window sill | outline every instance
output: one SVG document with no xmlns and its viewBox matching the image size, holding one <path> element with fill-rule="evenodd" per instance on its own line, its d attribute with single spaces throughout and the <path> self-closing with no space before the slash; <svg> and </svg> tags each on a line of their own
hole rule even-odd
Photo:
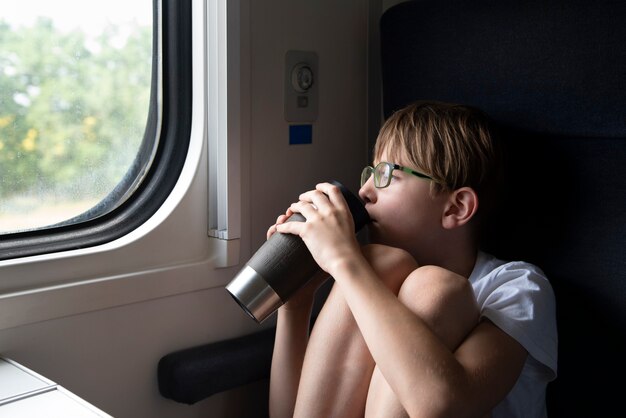
<svg viewBox="0 0 626 418">
<path fill-rule="evenodd" d="M 215 239 L 209 239 L 211 257 L 198 261 L 141 271 L 62 284 L 0 294 L 0 330 L 56 318 L 115 307 L 185 293 L 225 286 L 236 272 L 232 269 L 226 268 L 237 264 L 239 249 L 239 240 L 228 241 Z"/>
</svg>

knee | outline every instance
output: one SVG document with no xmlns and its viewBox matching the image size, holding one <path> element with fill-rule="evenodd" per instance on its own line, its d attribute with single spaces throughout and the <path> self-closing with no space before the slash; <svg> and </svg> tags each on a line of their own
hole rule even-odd
<svg viewBox="0 0 626 418">
<path fill-rule="evenodd" d="M 423 266 L 413 271 L 402 284 L 398 296 L 403 303 L 413 310 L 434 319 L 446 312 L 454 312 L 458 315 L 468 315 L 473 318 L 478 316 L 478 310 L 473 289 L 468 279 L 443 268 L 435 266 Z"/>
<path fill-rule="evenodd" d="M 378 244 L 370 244 L 362 247 L 362 252 L 365 258 L 370 264 L 379 278 L 385 283 L 387 287 L 397 294 L 403 282 L 411 272 L 418 268 L 419 266 L 413 257 L 406 251 L 402 249 Z"/>
</svg>

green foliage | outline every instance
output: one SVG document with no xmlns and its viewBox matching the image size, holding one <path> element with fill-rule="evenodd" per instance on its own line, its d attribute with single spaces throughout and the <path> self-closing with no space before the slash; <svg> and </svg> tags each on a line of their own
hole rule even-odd
<svg viewBox="0 0 626 418">
<path fill-rule="evenodd" d="M 152 49 L 151 28 L 136 27 L 123 43 L 119 27 L 110 26 L 97 39 L 88 39 L 81 31 L 59 32 L 50 20 L 40 18 L 33 26 L 14 28 L 0 19 L 0 199 L 42 190 L 51 195 L 96 199 L 104 197 L 121 179 L 133 161 L 143 136 L 148 113 L 151 77 Z"/>
</svg>

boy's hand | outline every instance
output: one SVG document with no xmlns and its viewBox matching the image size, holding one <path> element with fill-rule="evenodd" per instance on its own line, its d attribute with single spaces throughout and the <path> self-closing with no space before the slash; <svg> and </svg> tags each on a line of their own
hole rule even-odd
<svg viewBox="0 0 626 418">
<path fill-rule="evenodd" d="M 285 223 L 293 213 L 290 209 L 288 209 L 285 214 L 278 216 L 278 217 L 275 224 L 269 227 L 269 228 L 266 234 L 266 239 L 269 240 L 272 235 L 277 232 L 277 225 Z"/>
<path fill-rule="evenodd" d="M 353 219 L 346 202 L 339 188 L 329 183 L 317 184 L 316 189 L 299 195 L 300 201 L 291 205 L 287 213 L 300 213 L 306 218 L 306 222 L 288 222 L 278 223 L 274 226 L 278 232 L 298 235 L 302 238 L 318 265 L 332 276 L 334 267 L 353 257 L 360 255 L 360 248 L 355 235 Z"/>
</svg>

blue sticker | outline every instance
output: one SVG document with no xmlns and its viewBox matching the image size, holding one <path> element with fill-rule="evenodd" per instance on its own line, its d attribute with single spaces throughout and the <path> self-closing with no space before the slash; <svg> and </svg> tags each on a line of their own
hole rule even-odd
<svg viewBox="0 0 626 418">
<path fill-rule="evenodd" d="M 289 125 L 289 145 L 306 144 L 312 144 L 312 125 Z"/>
</svg>

